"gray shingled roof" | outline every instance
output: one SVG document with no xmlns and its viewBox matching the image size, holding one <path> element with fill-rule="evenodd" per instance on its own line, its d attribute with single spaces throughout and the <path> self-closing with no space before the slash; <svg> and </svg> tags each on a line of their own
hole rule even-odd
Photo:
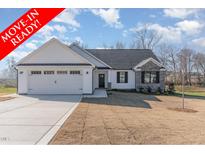
<svg viewBox="0 0 205 154">
<path fill-rule="evenodd" d="M 147 49 L 85 49 L 88 51 L 96 57 L 104 62 L 110 66 L 114 69 L 131 69 L 139 63 L 144 60 L 148 58 L 153 58 L 159 61 L 156 56 L 151 50 Z"/>
</svg>

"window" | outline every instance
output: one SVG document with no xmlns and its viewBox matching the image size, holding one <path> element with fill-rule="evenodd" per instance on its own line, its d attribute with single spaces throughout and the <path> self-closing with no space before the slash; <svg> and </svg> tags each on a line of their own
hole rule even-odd
<svg viewBox="0 0 205 154">
<path fill-rule="evenodd" d="M 72 70 L 74 71 L 70 71 L 71 76 L 72 75 L 74 75 L 78 74 L 79 76 L 80 72 L 81 71 Z"/>
<path fill-rule="evenodd" d="M 61 75 L 69 73 L 66 71 L 57 71 L 57 74 L 61 74 Z"/>
<path fill-rule="evenodd" d="M 117 83 L 128 83 L 128 72 L 117 72 Z"/>
<path fill-rule="evenodd" d="M 54 71 L 44 71 L 45 76 L 46 75 L 50 75 L 54 74 Z"/>
<path fill-rule="evenodd" d="M 41 71 L 31 71 L 31 75 L 37 75 L 41 74 Z"/>
<path fill-rule="evenodd" d="M 19 74 L 23 74 L 23 71 L 20 71 Z"/>
<path fill-rule="evenodd" d="M 141 75 L 142 83 L 159 83 L 159 72 L 154 71 L 156 72 L 152 71 L 154 72 L 149 71 L 146 71 L 142 72 L 142 77 Z"/>
</svg>

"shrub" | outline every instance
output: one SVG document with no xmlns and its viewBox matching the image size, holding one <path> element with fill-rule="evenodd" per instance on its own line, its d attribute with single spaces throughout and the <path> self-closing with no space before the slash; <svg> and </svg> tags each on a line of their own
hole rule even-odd
<svg viewBox="0 0 205 154">
<path fill-rule="evenodd" d="M 159 87 L 158 86 L 157 93 L 162 94 L 162 89 Z"/>
<path fill-rule="evenodd" d="M 143 87 L 139 87 L 139 92 L 142 93 L 144 92 L 144 88 Z"/>
<path fill-rule="evenodd" d="M 152 92 L 152 90 L 150 86 L 147 87 L 147 92 L 150 93 Z"/>
<path fill-rule="evenodd" d="M 174 83 L 169 83 L 168 87 L 168 91 L 170 94 L 174 94 L 175 90 L 175 86 Z"/>
</svg>

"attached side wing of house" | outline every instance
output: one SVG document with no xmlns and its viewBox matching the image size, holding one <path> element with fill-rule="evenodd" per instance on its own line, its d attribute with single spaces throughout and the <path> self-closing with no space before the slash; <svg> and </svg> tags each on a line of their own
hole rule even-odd
<svg viewBox="0 0 205 154">
<path fill-rule="evenodd" d="M 151 61 L 154 65 L 158 65 L 155 59 L 149 60 L 143 64 L 133 58 L 133 55 L 131 55 L 132 59 L 127 60 L 116 51 L 105 52 L 101 51 L 96 51 L 84 49 L 75 44 L 68 46 L 55 39 L 52 39 L 46 43 L 42 46 L 24 58 L 17 64 L 18 76 L 18 93 L 21 94 L 92 94 L 96 88 L 123 89 L 137 89 L 138 85 L 139 68 L 141 69 Z M 161 71 L 161 65 L 160 68 L 154 71 Z M 149 55 L 145 58 L 144 60 L 150 58 Z M 136 54 L 133 51 L 129 54 Z M 143 71 L 147 71 L 147 69 L 143 69 Z M 133 62 L 130 65 L 130 60 Z M 162 87 L 161 83 L 158 84 Z M 121 53 L 126 53 L 122 51 Z"/>
</svg>

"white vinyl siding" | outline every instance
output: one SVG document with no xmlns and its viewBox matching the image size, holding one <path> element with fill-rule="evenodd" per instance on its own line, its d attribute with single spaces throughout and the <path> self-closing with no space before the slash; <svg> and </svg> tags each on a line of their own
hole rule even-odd
<svg viewBox="0 0 205 154">
<path fill-rule="evenodd" d="M 114 89 L 135 89 L 135 72 L 131 70 L 110 70 L 110 74 L 111 88 Z M 127 78 L 128 76 L 127 80 L 127 83 L 117 83 L 117 72 L 127 72 Z"/>
</svg>

